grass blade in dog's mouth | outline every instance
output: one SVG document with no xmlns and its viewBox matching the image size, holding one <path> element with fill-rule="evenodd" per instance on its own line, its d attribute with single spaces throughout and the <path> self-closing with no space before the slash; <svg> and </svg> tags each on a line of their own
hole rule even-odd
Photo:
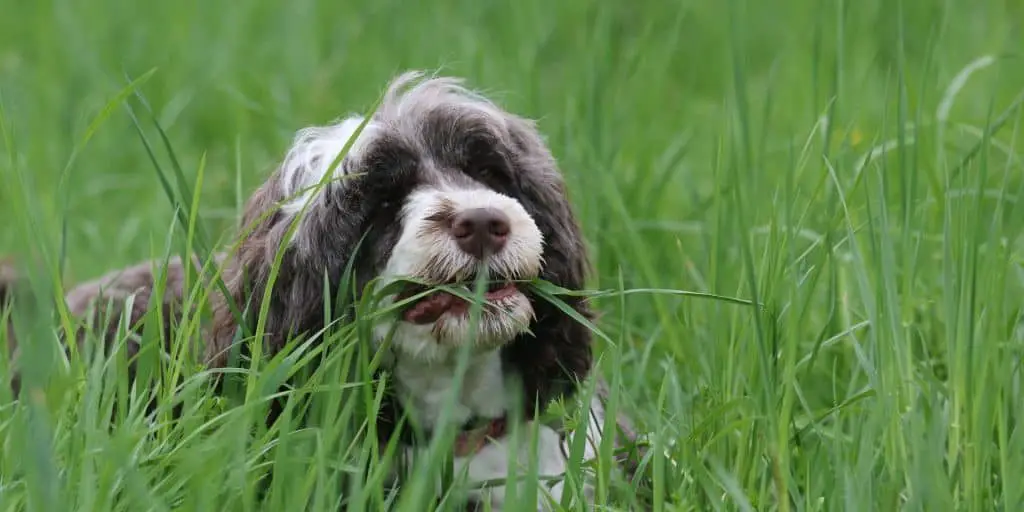
<svg viewBox="0 0 1024 512">
<path fill-rule="evenodd" d="M 413 324 L 431 324 L 447 313 L 458 316 L 467 314 L 472 303 L 480 302 L 484 305 L 500 303 L 520 292 L 520 283 L 513 280 L 498 280 L 488 282 L 480 298 L 472 290 L 475 279 L 470 279 L 465 281 L 453 282 L 441 285 L 429 285 L 422 283 L 410 282 L 396 295 L 395 303 L 403 303 L 400 311 L 403 319 Z"/>
</svg>

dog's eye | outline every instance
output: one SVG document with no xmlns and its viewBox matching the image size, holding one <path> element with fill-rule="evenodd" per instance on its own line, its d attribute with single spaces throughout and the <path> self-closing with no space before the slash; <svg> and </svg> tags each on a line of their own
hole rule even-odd
<svg viewBox="0 0 1024 512">
<path fill-rule="evenodd" d="M 502 155 L 491 140 L 478 137 L 469 142 L 464 165 L 465 172 L 475 179 L 486 181 L 501 177 L 503 168 L 504 160 Z"/>
<path fill-rule="evenodd" d="M 499 162 L 495 161 L 489 162 L 479 162 L 466 169 L 466 173 L 473 179 L 489 187 L 500 189 L 504 189 L 509 185 L 510 177 L 508 172 L 504 166 Z"/>
</svg>

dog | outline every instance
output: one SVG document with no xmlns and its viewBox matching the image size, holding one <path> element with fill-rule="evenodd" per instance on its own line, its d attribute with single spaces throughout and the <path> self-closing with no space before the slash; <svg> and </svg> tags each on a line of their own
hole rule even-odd
<svg viewBox="0 0 1024 512">
<path fill-rule="evenodd" d="M 407 71 L 388 83 L 377 109 L 367 117 L 353 115 L 328 125 L 300 129 L 280 164 L 246 201 L 236 251 L 216 255 L 223 268 L 223 292 L 211 293 L 212 321 L 206 336 L 205 363 L 214 368 L 228 367 L 230 350 L 255 327 L 255 315 L 265 307 L 263 352 L 274 355 L 294 338 L 309 337 L 325 328 L 324 303 L 332 301 L 345 275 L 352 276 L 357 293 L 382 293 L 381 305 L 398 311 L 373 325 L 372 349 L 387 351 L 384 365 L 391 376 L 393 397 L 377 420 L 381 443 L 391 440 L 401 416 L 430 433 L 457 428 L 454 458 L 456 472 L 466 471 L 471 483 L 503 478 L 510 461 L 528 461 L 527 443 L 514 451 L 508 435 L 513 417 L 528 425 L 554 400 L 574 398 L 591 374 L 594 360 L 591 331 L 575 317 L 591 320 L 595 316 L 585 297 L 572 295 L 563 299 L 575 316 L 538 297 L 526 283 L 536 278 L 569 290 L 583 289 L 590 270 L 588 250 L 557 163 L 534 122 L 511 113 L 457 79 Z M 155 269 L 149 261 L 77 286 L 64 297 L 73 315 L 91 316 L 97 303 L 112 304 L 118 313 L 130 296 L 136 296 L 128 318 L 137 322 L 152 304 Z M 555 479 L 550 498 L 560 502 L 566 483 L 557 479 L 568 467 L 569 437 L 554 426 L 538 425 L 539 474 Z M 604 382 L 600 381 L 590 407 L 584 460 L 595 457 L 604 433 Z M 169 281 L 161 300 L 165 314 L 180 314 L 184 261 L 174 258 L 166 269 Z M 434 288 L 439 286 L 472 287 L 478 279 L 488 281 L 477 323 L 470 320 L 471 304 L 457 294 Z M 458 356 L 465 349 L 470 359 L 452 417 L 442 418 L 442 405 L 452 394 Z M 470 492 L 470 504 L 501 510 L 507 489 L 500 486 Z M 618 446 L 635 438 L 629 421 L 619 416 L 613 442 Z M 424 449 L 415 438 L 401 437 L 401 451 L 413 458 Z M 283 249 L 274 282 L 270 283 L 279 249 Z M 543 496 L 537 510 L 549 509 Z"/>
</svg>

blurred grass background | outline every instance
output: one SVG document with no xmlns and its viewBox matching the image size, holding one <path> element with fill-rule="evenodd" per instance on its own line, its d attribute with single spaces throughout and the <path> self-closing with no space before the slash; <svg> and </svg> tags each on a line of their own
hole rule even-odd
<svg viewBox="0 0 1024 512">
<path fill-rule="evenodd" d="M 61 177 L 91 122 L 130 80 L 156 69 L 139 89 L 156 114 L 190 180 L 205 161 L 200 213 L 207 230 L 229 233 L 245 196 L 271 171 L 297 129 L 370 108 L 387 80 L 410 67 L 461 76 L 511 110 L 538 120 L 562 166 L 595 256 L 594 288 L 688 290 L 754 299 L 766 305 L 763 313 L 721 302 L 641 292 L 600 302 L 602 327 L 616 344 L 602 344 L 605 371 L 622 379 L 625 404 L 659 449 L 651 463 L 660 510 L 1020 510 L 1024 503 L 1024 434 L 1021 430 L 1024 279 L 1020 94 L 1024 91 L 1024 3 L 1018 1 L 818 0 L 479 2 L 228 2 L 0 1 L 0 100 L 7 139 L 0 149 L 0 219 L 22 218 L 13 208 L 27 200 L 42 216 L 39 227 L 4 221 L 0 244 L 3 254 L 29 254 L 38 240 L 56 247 L 66 218 L 69 283 L 165 252 L 174 213 L 128 114 L 118 105 Z M 0 429 L 5 461 L 0 476 L 0 505 L 22 509 L 25 486 L 11 448 L 26 442 L 20 429 Z M 225 491 L 232 459 L 209 459 L 210 492 Z M 102 481 L 99 494 L 134 486 L 177 489 L 154 479 Z M 55 468 L 74 467 L 80 447 L 72 443 L 57 448 Z M 66 482 L 67 499 L 86 509 L 82 488 Z M 208 505 L 233 510 L 249 507 L 222 495 Z"/>
</svg>

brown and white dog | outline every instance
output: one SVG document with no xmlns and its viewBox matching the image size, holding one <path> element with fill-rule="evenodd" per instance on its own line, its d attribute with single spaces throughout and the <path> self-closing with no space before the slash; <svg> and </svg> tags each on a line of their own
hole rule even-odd
<svg viewBox="0 0 1024 512">
<path fill-rule="evenodd" d="M 207 337 L 206 363 L 223 367 L 240 328 L 252 328 L 254 320 L 239 325 L 229 303 L 250 313 L 259 312 L 279 247 L 285 248 L 267 307 L 264 350 L 274 354 L 295 336 L 307 336 L 324 329 L 325 281 L 334 295 L 349 263 L 357 290 L 380 290 L 398 280 L 413 279 L 432 285 L 468 285 L 485 268 L 491 281 L 476 330 L 471 332 L 467 302 L 450 293 L 435 290 L 374 327 L 374 345 L 389 337 L 387 367 L 393 378 L 395 401 L 385 409 L 396 415 L 406 413 L 429 433 L 444 428 L 466 429 L 457 439 L 456 472 L 465 469 L 473 482 L 504 477 L 510 462 L 530 460 L 526 442 L 514 453 L 506 441 L 507 420 L 514 416 L 528 422 L 553 399 L 573 397 L 592 368 L 591 331 L 558 308 L 537 297 L 517 282 L 538 278 L 567 289 L 583 289 L 588 270 L 588 253 L 556 162 L 533 123 L 510 113 L 461 85 L 461 80 L 404 73 L 389 85 L 377 110 L 367 119 L 354 115 L 331 125 L 301 129 L 281 164 L 249 199 L 241 222 L 243 232 L 237 252 L 222 257 L 228 296 L 213 293 L 213 321 Z M 84 316 L 96 297 L 122 299 L 141 292 L 146 300 L 136 300 L 134 310 L 145 310 L 153 280 L 153 268 L 146 262 L 75 288 L 65 297 L 72 313 Z M 554 428 L 541 425 L 536 449 L 540 474 L 556 478 L 567 470 L 568 438 Z M 441 406 L 452 393 L 457 352 L 467 346 L 472 353 L 451 424 L 442 424 Z M 585 460 L 594 457 L 602 436 L 604 403 L 600 394 L 592 403 Z M 181 260 L 173 260 L 165 301 L 174 312 L 181 300 Z M 476 493 L 471 499 L 501 509 L 505 489 L 498 487 Z M 409 286 L 384 299 L 389 305 L 429 291 L 429 286 Z M 567 297 L 566 303 L 585 319 L 593 317 L 584 297 Z M 386 440 L 398 418 L 380 417 L 381 434 Z M 556 501 L 561 500 L 562 483 L 556 483 L 550 491 Z M 412 441 L 402 449 L 413 456 L 420 448 Z M 346 146 L 347 155 L 335 162 Z M 618 426 L 629 429 L 621 417 Z"/>
</svg>

